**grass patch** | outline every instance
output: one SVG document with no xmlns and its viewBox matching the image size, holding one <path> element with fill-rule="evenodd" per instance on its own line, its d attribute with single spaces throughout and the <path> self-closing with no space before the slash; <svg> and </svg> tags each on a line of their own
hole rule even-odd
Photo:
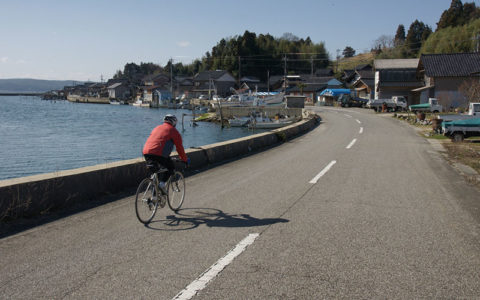
<svg viewBox="0 0 480 300">
<path fill-rule="evenodd" d="M 450 139 L 442 134 L 432 133 L 430 134 L 432 135 L 427 136 L 427 138 L 439 140 L 448 140 Z"/>
<path fill-rule="evenodd" d="M 471 167 L 480 173 L 480 143 L 465 142 L 461 143 L 455 143 L 449 142 L 443 144 L 448 153 L 451 158 Z"/>
</svg>

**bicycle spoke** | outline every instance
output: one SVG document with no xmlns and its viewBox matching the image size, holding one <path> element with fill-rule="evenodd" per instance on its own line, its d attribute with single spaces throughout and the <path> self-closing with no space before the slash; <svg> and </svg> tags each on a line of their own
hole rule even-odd
<svg viewBox="0 0 480 300">
<path fill-rule="evenodd" d="M 137 190 L 135 204 L 136 214 L 139 221 L 145 224 L 151 221 L 157 209 L 158 205 L 158 200 L 156 196 L 156 192 L 155 187 L 152 180 L 147 178 L 142 181 L 139 186 Z"/>
</svg>

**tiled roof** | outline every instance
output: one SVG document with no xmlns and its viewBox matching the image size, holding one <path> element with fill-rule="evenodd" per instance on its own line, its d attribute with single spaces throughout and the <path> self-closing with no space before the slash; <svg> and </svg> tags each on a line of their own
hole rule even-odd
<svg viewBox="0 0 480 300">
<path fill-rule="evenodd" d="M 362 65 L 357 65 L 355 68 L 355 70 L 359 71 L 363 70 L 364 71 L 372 70 L 372 69 L 371 65 L 367 64 L 360 64 Z"/>
<path fill-rule="evenodd" d="M 317 92 L 322 90 L 326 88 L 327 86 L 326 84 L 316 83 L 308 84 L 308 83 L 303 87 L 302 91 L 305 92 Z M 300 91 L 300 87 L 299 86 L 295 86 L 288 90 L 291 92 L 298 92 Z"/>
<path fill-rule="evenodd" d="M 376 70 L 385 69 L 417 69 L 418 65 L 419 59 L 376 59 L 374 62 L 374 66 Z"/>
<path fill-rule="evenodd" d="M 325 68 L 323 69 L 318 69 L 315 71 L 315 75 L 319 77 L 323 77 L 330 76 L 334 75 L 334 73 L 332 69 L 330 68 Z"/>
<path fill-rule="evenodd" d="M 381 70 L 380 73 L 380 82 L 419 82 L 419 81 L 416 76 L 416 70 L 412 69 L 403 70 L 399 69 L 395 69 L 393 70 Z"/>
<path fill-rule="evenodd" d="M 113 84 L 109 86 L 108 85 L 108 89 L 114 89 L 123 84 L 121 83 L 116 83 L 114 84 Z"/>
<path fill-rule="evenodd" d="M 199 73 L 194 76 L 194 80 L 197 81 L 206 81 L 211 80 L 209 79 L 215 80 L 219 78 L 228 72 L 224 70 L 216 70 L 214 71 L 204 71 Z"/>
<path fill-rule="evenodd" d="M 425 70 L 425 75 L 429 77 L 448 77 L 469 76 L 480 71 L 480 53 L 455 53 L 451 54 L 423 54 L 420 59 L 421 61 L 421 65 Z"/>
<path fill-rule="evenodd" d="M 375 74 L 374 73 L 372 70 L 357 70 L 357 72 L 363 80 L 364 79 L 371 79 L 375 78 Z"/>
</svg>

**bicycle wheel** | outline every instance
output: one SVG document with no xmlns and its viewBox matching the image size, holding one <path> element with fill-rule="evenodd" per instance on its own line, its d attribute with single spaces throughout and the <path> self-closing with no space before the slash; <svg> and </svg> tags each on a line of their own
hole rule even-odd
<svg viewBox="0 0 480 300">
<path fill-rule="evenodd" d="M 158 200 L 156 196 L 156 192 L 153 180 L 149 178 L 145 178 L 139 185 L 137 189 L 136 196 L 135 204 L 136 214 L 139 221 L 145 224 L 149 223 L 153 218 L 156 212 L 158 205 Z"/>
<path fill-rule="evenodd" d="M 176 211 L 182 206 L 185 196 L 185 186 L 186 188 L 184 176 L 180 171 L 175 171 L 174 175 L 171 176 L 168 182 L 167 188 L 168 200 L 168 204 L 171 210 Z"/>
</svg>

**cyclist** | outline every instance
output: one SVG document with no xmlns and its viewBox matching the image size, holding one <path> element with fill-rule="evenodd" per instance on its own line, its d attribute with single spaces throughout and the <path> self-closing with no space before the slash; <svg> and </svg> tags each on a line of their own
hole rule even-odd
<svg viewBox="0 0 480 300">
<path fill-rule="evenodd" d="M 164 173 L 163 178 L 159 178 L 160 182 L 159 185 L 163 192 L 165 192 L 165 183 L 170 176 L 174 174 L 174 164 L 170 157 L 174 145 L 175 146 L 181 160 L 188 164 L 188 160 L 183 147 L 181 135 L 175 127 L 177 123 L 176 115 L 168 114 L 164 118 L 164 123 L 154 128 L 146 142 L 143 149 L 143 154 L 147 163 L 154 161 L 159 163 L 163 166 L 168 169 L 168 173 Z"/>
</svg>

